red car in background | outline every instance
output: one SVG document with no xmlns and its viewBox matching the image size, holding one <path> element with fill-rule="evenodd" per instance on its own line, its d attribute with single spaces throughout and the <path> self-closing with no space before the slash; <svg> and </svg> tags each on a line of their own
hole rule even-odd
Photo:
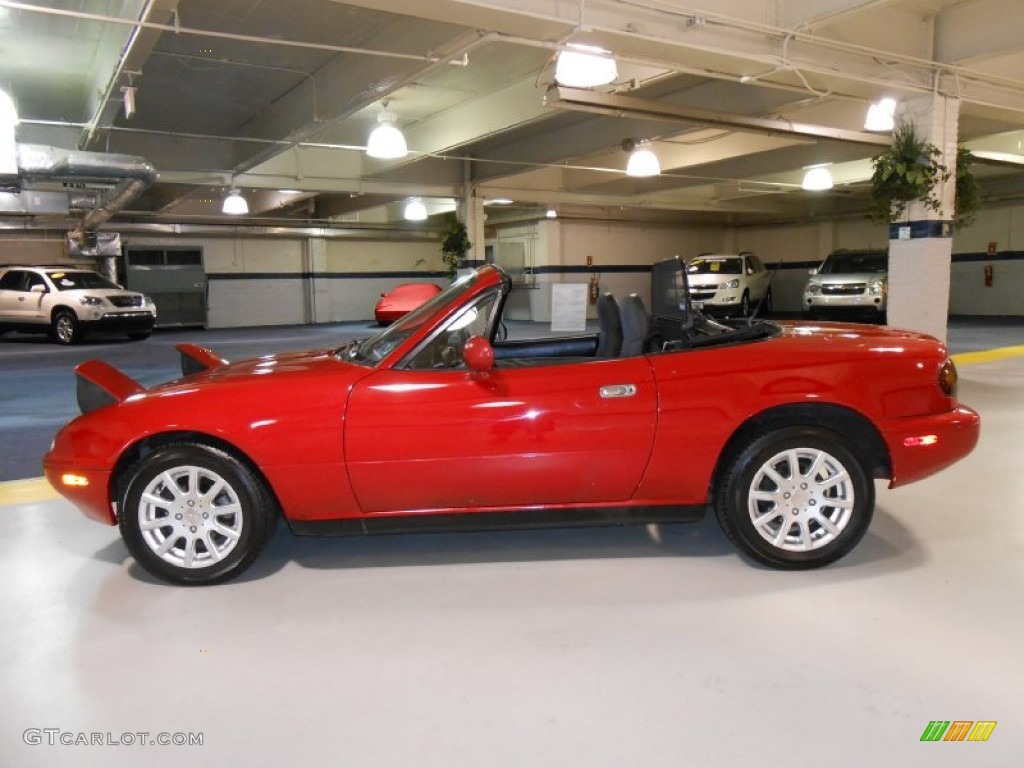
<svg viewBox="0 0 1024 768">
<path fill-rule="evenodd" d="M 207 349 L 181 344 L 183 378 L 147 389 L 105 363 L 93 359 L 77 368 L 80 416 L 61 429 L 44 461 L 48 480 L 89 517 L 119 528 L 130 553 L 149 572 L 176 584 L 211 584 L 235 577 L 258 558 L 281 516 L 296 534 L 348 534 L 559 525 L 651 523 L 700 519 L 710 508 L 737 549 L 753 560 L 785 570 L 825 566 L 849 552 L 866 532 L 875 506 L 875 477 L 897 486 L 923 479 L 970 453 L 979 437 L 979 416 L 956 400 L 957 373 L 943 343 L 919 333 L 852 324 L 806 325 L 753 320 L 726 326 L 690 309 L 685 272 L 677 259 L 652 266 L 652 312 L 633 294 L 619 306 L 608 296 L 600 298 L 601 333 L 538 339 L 498 340 L 496 333 L 511 283 L 501 269 L 485 265 L 384 330 L 340 347 L 229 363 Z"/>
<path fill-rule="evenodd" d="M 377 322 L 382 325 L 387 325 L 402 317 L 427 302 L 442 291 L 441 287 L 432 283 L 405 283 L 397 286 L 389 292 L 382 293 L 375 307 L 375 317 Z"/>
</svg>

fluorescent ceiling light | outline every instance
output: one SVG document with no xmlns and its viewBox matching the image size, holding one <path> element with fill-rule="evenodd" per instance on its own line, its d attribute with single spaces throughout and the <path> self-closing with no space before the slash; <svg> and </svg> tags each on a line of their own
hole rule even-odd
<svg viewBox="0 0 1024 768">
<path fill-rule="evenodd" d="M 546 218 L 553 219 L 558 217 L 557 211 L 553 208 L 548 208 L 546 212 Z"/>
<path fill-rule="evenodd" d="M 975 158 L 1020 165 L 1024 165 L 1024 157 L 1020 154 L 996 151 L 976 150 L 970 150 Z"/>
<path fill-rule="evenodd" d="M 833 188 L 833 180 L 830 172 L 826 166 L 814 166 L 807 169 L 801 185 L 804 190 L 813 191 L 823 191 Z"/>
<path fill-rule="evenodd" d="M 244 215 L 249 213 L 249 207 L 247 202 L 238 189 L 232 189 L 223 201 L 222 212 L 231 215 Z"/>
<path fill-rule="evenodd" d="M 635 177 L 645 177 L 658 176 L 661 172 L 660 163 L 656 155 L 649 147 L 646 143 L 641 143 L 632 152 L 629 157 L 626 170 L 627 175 Z"/>
<path fill-rule="evenodd" d="M 406 205 L 404 209 L 404 218 L 409 221 L 422 221 L 427 219 L 427 211 L 423 202 L 418 198 L 412 198 Z"/>
<path fill-rule="evenodd" d="M 485 201 L 485 205 L 510 205 L 515 202 L 511 198 L 503 197 L 499 197 L 497 198 L 489 199 Z"/>
<path fill-rule="evenodd" d="M 560 85 L 571 87 L 586 88 L 609 84 L 617 79 L 618 74 L 615 59 L 609 56 L 607 51 L 595 46 L 569 44 L 568 49 L 560 52 L 557 58 L 555 78 Z"/>
<path fill-rule="evenodd" d="M 123 96 L 123 103 L 125 118 L 130 120 L 136 112 L 136 100 L 137 87 L 133 86 L 125 86 L 121 88 Z"/>
<path fill-rule="evenodd" d="M 896 106 L 896 101 L 891 98 L 884 98 L 870 105 L 865 120 L 864 129 L 868 131 L 891 131 L 894 127 L 894 117 Z"/>
<path fill-rule="evenodd" d="M 369 137 L 366 152 L 369 156 L 380 159 L 395 159 L 404 157 L 408 154 L 408 150 L 405 138 L 401 131 L 394 125 L 396 118 L 395 114 L 387 109 L 386 105 L 377 118 L 378 125 L 374 128 Z"/>
<path fill-rule="evenodd" d="M 15 132 L 16 127 L 19 122 L 17 111 L 11 98 L 4 90 L 0 88 L 0 174 L 8 176 L 15 176 L 19 174 L 18 159 L 18 153 Z"/>
<path fill-rule="evenodd" d="M 19 124 L 19 119 L 18 114 L 12 99 L 3 89 L 0 89 L 0 129 L 12 128 Z"/>
</svg>

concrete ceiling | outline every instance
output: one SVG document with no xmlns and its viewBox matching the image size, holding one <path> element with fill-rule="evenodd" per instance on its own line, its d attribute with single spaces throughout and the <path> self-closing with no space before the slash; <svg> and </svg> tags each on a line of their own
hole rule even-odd
<svg viewBox="0 0 1024 768">
<path fill-rule="evenodd" d="M 439 211 L 469 183 L 482 198 L 508 197 L 516 201 L 490 218 L 529 218 L 554 205 L 561 215 L 740 224 L 857 214 L 865 209 L 870 160 L 884 140 L 862 132 L 868 102 L 886 96 L 905 102 L 939 91 L 960 97 L 960 139 L 992 160 L 976 168 L 986 194 L 1007 198 L 1024 194 L 1024 15 L 1013 0 L 574 0 L 34 0 L 25 3 L 0 0 L 0 86 L 12 96 L 20 114 L 18 143 L 145 157 L 158 171 L 160 179 L 113 219 L 163 223 L 225 220 L 219 209 L 226 190 L 238 186 L 250 201 L 252 222 L 383 225 L 401 218 L 402 201 L 414 195 L 434 200 Z M 619 64 L 619 82 L 584 93 L 553 88 L 554 56 L 569 42 L 595 43 L 614 53 Z M 386 97 L 412 150 L 402 161 L 374 161 L 362 151 Z M 662 163 L 663 175 L 648 180 L 626 177 L 623 139 L 650 140 Z M 838 186 L 828 193 L 808 193 L 799 188 L 805 166 L 830 162 Z M 123 88 L 135 88 L 135 114 L 125 117 Z M 29 212 L 7 211 L 0 221 L 24 221 Z"/>
</svg>

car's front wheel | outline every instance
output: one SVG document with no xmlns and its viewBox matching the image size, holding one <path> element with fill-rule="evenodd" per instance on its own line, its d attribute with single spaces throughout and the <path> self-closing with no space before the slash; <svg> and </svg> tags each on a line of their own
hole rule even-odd
<svg viewBox="0 0 1024 768">
<path fill-rule="evenodd" d="M 868 527 L 874 510 L 874 485 L 853 448 L 839 435 L 827 429 L 801 426 L 780 428 L 751 440 L 727 461 L 717 484 L 714 503 L 717 518 L 726 535 L 747 555 L 758 562 L 781 569 L 806 569 L 824 566 L 846 555 L 860 541 Z"/>
<path fill-rule="evenodd" d="M 54 341 L 63 345 L 68 345 L 75 344 L 81 341 L 82 335 L 80 324 L 74 313 L 69 310 L 61 309 L 56 312 L 53 317 L 51 323 L 51 335 Z"/>
<path fill-rule="evenodd" d="M 128 471 L 120 511 L 120 530 L 126 546 L 142 567 L 159 578 L 181 585 L 210 585 L 233 578 L 250 566 L 269 541 L 275 522 L 275 504 L 263 481 L 247 466 L 229 453 L 210 445 L 183 442 L 170 444 L 157 449 L 139 461 Z"/>
</svg>

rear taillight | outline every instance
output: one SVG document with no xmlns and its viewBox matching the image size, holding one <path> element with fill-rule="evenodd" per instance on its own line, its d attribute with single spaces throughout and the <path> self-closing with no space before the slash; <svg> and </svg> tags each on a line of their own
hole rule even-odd
<svg viewBox="0 0 1024 768">
<path fill-rule="evenodd" d="M 939 368 L 938 377 L 938 384 L 943 393 L 950 397 L 955 397 L 957 393 L 958 377 L 958 373 L 955 365 L 952 360 L 947 358 Z"/>
</svg>

